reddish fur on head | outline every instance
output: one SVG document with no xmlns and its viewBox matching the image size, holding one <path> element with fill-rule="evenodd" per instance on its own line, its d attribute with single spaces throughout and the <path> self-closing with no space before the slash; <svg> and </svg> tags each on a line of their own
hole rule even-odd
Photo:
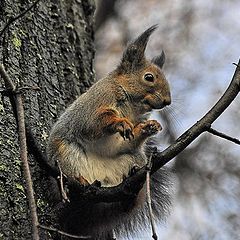
<svg viewBox="0 0 240 240">
<path fill-rule="evenodd" d="M 136 40 L 129 44 L 123 54 L 123 57 L 121 62 L 117 69 L 114 71 L 116 80 L 119 85 L 123 87 L 128 96 L 134 101 L 136 101 L 140 104 L 143 111 L 149 111 L 153 109 L 160 109 L 167 105 L 171 104 L 171 99 L 169 86 L 163 73 L 161 69 L 163 66 L 165 59 L 165 55 L 163 51 L 160 55 L 153 58 L 151 62 L 145 59 L 145 50 L 149 37 L 158 26 L 154 25 L 141 34 Z M 152 81 L 146 77 L 147 75 L 153 77 Z"/>
</svg>

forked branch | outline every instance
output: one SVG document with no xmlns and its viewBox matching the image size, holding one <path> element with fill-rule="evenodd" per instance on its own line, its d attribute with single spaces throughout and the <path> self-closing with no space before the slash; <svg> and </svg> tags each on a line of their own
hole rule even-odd
<svg viewBox="0 0 240 240">
<path fill-rule="evenodd" d="M 209 128 L 208 131 L 210 133 L 221 138 L 228 140 L 237 144 L 240 145 L 240 140 L 236 138 L 234 138 L 223 133 L 216 130 L 212 128 Z"/>
<path fill-rule="evenodd" d="M 6 72 L 3 66 L 3 65 L 0 64 L 0 74 L 2 77 L 5 83 L 7 90 L 12 91 L 13 95 L 11 97 L 11 102 L 16 107 L 15 112 L 16 110 L 16 117 L 18 129 L 19 138 L 20 152 L 20 157 L 22 162 L 23 168 L 24 177 L 26 181 L 26 189 L 29 205 L 31 215 L 32 225 L 32 239 L 35 240 L 39 240 L 38 225 L 38 219 L 35 200 L 34 196 L 33 185 L 29 166 L 28 162 L 27 149 L 26 135 L 25 128 L 24 111 L 21 93 L 17 93 L 14 95 L 16 88 L 14 84 L 9 77 Z"/>
<path fill-rule="evenodd" d="M 239 61 L 232 79 L 227 89 L 215 105 L 209 110 L 205 116 L 204 116 L 191 127 L 184 133 L 171 145 L 167 149 L 162 152 L 159 152 L 153 155 L 153 161 L 152 174 L 159 169 L 167 163 L 181 152 L 201 134 L 206 131 L 210 129 L 211 125 L 228 107 L 237 96 L 240 90 L 240 59 Z"/>
<path fill-rule="evenodd" d="M 166 164 L 175 157 L 194 141 L 198 136 L 211 128 L 211 124 L 221 115 L 236 97 L 240 90 L 240 66 L 239 68 L 240 60 L 235 71 L 234 75 L 230 84 L 225 92 L 219 100 L 209 111 L 209 112 L 198 121 L 177 139 L 175 142 L 162 152 L 160 152 L 156 149 L 153 150 L 152 154 L 152 159 L 153 163 L 151 173 L 152 174 Z M 81 185 L 76 181 L 72 179 L 67 179 L 69 188 L 75 195 L 80 195 L 82 200 L 86 199 L 84 200 L 95 202 L 116 202 L 127 199 L 133 195 L 138 193 L 145 183 L 147 170 L 143 166 L 136 174 L 125 179 L 122 183 L 117 186 L 108 188 L 101 187 L 95 186 L 97 185 L 90 186 L 86 189 L 83 189 Z"/>
<path fill-rule="evenodd" d="M 237 66 L 231 82 L 225 92 L 215 105 L 211 108 L 205 116 L 204 116 L 178 138 L 175 142 L 162 152 L 159 152 L 156 148 L 153 152 L 152 158 L 153 164 L 151 171 L 151 175 L 158 170 L 179 154 L 181 152 L 188 146 L 201 134 L 210 129 L 211 125 L 228 107 L 238 94 L 240 90 L 240 59 L 239 62 L 236 66 Z M 134 175 L 126 179 L 119 185 L 115 187 L 107 188 L 89 188 L 87 192 L 81 193 L 81 197 L 83 197 L 89 200 L 96 202 L 112 202 L 122 200 L 128 198 L 130 194 L 136 194 L 142 187 L 145 181 L 146 177 L 146 169 L 147 168 L 143 167 Z M 74 184 L 77 190 L 77 183 Z"/>
</svg>

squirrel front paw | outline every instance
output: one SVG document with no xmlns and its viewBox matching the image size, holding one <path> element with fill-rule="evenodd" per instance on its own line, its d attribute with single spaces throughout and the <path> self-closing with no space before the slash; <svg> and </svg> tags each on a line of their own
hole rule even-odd
<svg viewBox="0 0 240 240">
<path fill-rule="evenodd" d="M 133 129 L 133 124 L 126 118 L 119 118 L 118 122 L 115 123 L 115 126 L 116 132 L 119 132 L 121 136 L 122 136 L 124 140 L 128 139 L 130 140 L 134 139 L 134 136 L 132 131 Z"/>
<path fill-rule="evenodd" d="M 160 123 L 155 120 L 149 120 L 143 123 L 140 123 L 138 126 L 140 129 L 142 135 L 149 136 L 155 135 L 156 133 L 162 130 L 162 125 L 161 127 Z"/>
</svg>

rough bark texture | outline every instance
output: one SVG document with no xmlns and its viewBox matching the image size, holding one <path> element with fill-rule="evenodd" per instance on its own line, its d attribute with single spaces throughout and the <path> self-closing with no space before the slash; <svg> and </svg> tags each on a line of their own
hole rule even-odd
<svg viewBox="0 0 240 240">
<path fill-rule="evenodd" d="M 7 71 L 13 81 L 20 86 L 36 85 L 42 88 L 40 92 L 27 91 L 24 95 L 24 102 L 26 122 L 30 125 L 34 133 L 44 149 L 46 144 L 48 132 L 62 110 L 93 83 L 94 75 L 92 64 L 94 55 L 93 36 L 93 15 L 95 8 L 93 0 L 56 0 L 46 1 L 42 0 L 27 14 L 9 27 L 0 40 L 0 62 L 4 64 Z M 19 156 L 19 146 L 15 120 L 8 97 L 4 97 L 4 99 L 0 99 L 0 223 L 0 239 L 31 239 L 31 231 L 28 206 L 25 192 L 25 187 L 21 169 L 21 162 Z M 44 175 L 34 160 L 30 157 L 30 162 L 40 222 L 46 224 L 50 223 L 50 209 L 46 201 L 46 187 Z M 0 31 L 11 16 L 15 16 L 31 5 L 30 1 L 1 0 L 0 5 Z M 41 233 L 41 239 L 53 239 L 49 234 Z M 1 78 L 0 87 L 4 86 Z"/>
</svg>

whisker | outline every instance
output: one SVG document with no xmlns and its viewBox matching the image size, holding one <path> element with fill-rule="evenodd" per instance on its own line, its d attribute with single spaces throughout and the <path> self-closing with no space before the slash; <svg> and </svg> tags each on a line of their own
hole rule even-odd
<svg viewBox="0 0 240 240">
<path fill-rule="evenodd" d="M 168 128 L 172 128 L 173 132 L 174 130 L 174 135 L 175 135 L 180 131 L 178 130 L 183 128 L 183 126 L 181 122 L 178 117 L 178 115 L 175 111 L 174 108 L 170 108 L 169 106 L 167 107 L 166 107 L 160 111 L 156 111 L 159 113 L 160 118 L 162 118 L 166 124 Z M 167 133 L 167 130 L 166 131 Z"/>
<path fill-rule="evenodd" d="M 177 113 L 176 112 L 174 108 L 169 108 L 165 109 L 165 111 L 173 121 L 175 123 L 175 127 L 177 125 L 178 128 L 182 128 L 183 127 L 182 123 L 179 119 L 179 114 Z"/>
</svg>

